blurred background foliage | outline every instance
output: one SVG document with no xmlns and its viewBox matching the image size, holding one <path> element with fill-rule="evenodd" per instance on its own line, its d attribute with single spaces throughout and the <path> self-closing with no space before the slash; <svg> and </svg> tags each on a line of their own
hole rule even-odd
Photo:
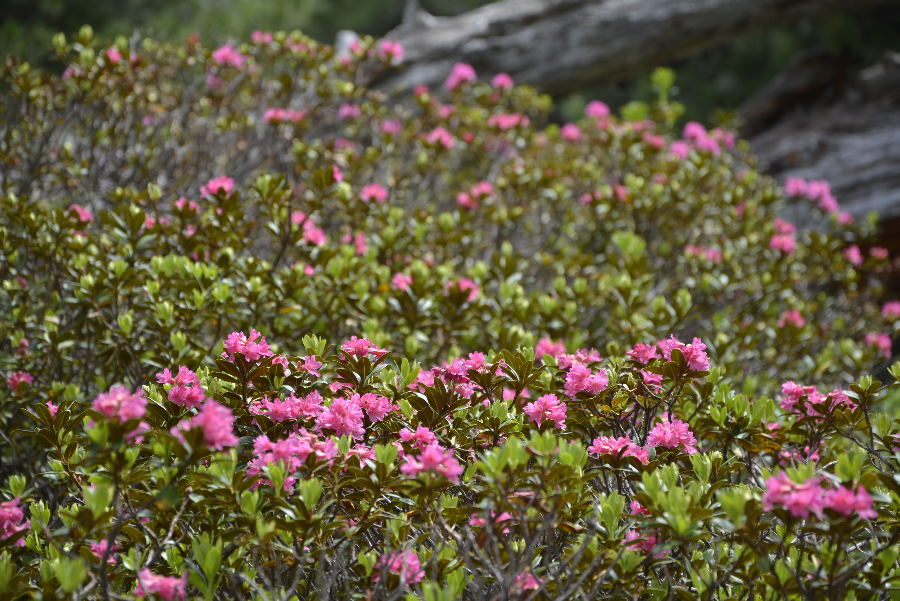
<svg viewBox="0 0 900 601">
<path fill-rule="evenodd" d="M 338 30 L 347 29 L 371 35 L 383 35 L 401 22 L 405 0 L 3 0 L 0 4 L 0 56 L 14 54 L 50 66 L 47 50 L 51 36 L 60 31 L 70 34 L 86 23 L 108 39 L 135 31 L 165 40 L 179 40 L 196 33 L 209 45 L 247 38 L 252 30 L 299 30 L 321 41 L 332 42 Z M 794 59 L 808 51 L 827 51 L 840 58 L 841 67 L 858 68 L 873 64 L 888 49 L 900 50 L 900 2 L 890 2 L 855 12 L 786 23 L 736 38 L 731 44 L 701 53 L 674 65 L 679 97 L 686 107 L 685 119 L 727 121 L 735 109 Z M 646 72 L 625 81 L 597 85 L 560 100 L 557 118 L 568 121 L 580 114 L 586 101 L 598 97 L 617 109 L 632 100 L 646 100 L 655 96 Z M 462 13 L 486 4 L 489 0 L 420 0 L 421 7 L 433 15 L 446 16 Z"/>
</svg>

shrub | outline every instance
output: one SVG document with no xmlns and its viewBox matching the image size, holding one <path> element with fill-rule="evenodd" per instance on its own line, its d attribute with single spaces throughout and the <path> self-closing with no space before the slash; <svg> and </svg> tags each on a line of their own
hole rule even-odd
<svg viewBox="0 0 900 601">
<path fill-rule="evenodd" d="M 883 596 L 896 583 L 897 423 L 875 403 L 897 389 L 861 375 L 891 356 L 891 336 L 900 316 L 896 303 L 878 304 L 890 257 L 867 243 L 874 221 L 854 225 L 822 182 L 789 181 L 784 192 L 755 170 L 752 156 L 726 132 L 690 123 L 676 136 L 669 76 L 657 75 L 660 101 L 617 118 L 594 102 L 579 123 L 548 125 L 549 99 L 504 77 L 480 84 L 470 66 L 455 66 L 442 93 L 422 89 L 396 99 L 366 85 L 374 73 L 402 62 L 402 47 L 366 39 L 343 56 L 298 34 L 255 33 L 250 43 L 207 49 L 194 40 L 178 47 L 144 40 L 104 48 L 86 29 L 72 42 L 55 44 L 69 67 L 58 77 L 11 60 L 4 70 L 4 123 L 0 146 L 0 308 L 7 326 L 0 361 L 7 382 L 0 407 L 7 499 L 0 510 L 0 585 L 9 596 L 269 598 L 453 598 L 540 597 L 833 598 Z M 800 229 L 784 219 L 785 198 L 817 204 L 817 218 Z"/>
</svg>

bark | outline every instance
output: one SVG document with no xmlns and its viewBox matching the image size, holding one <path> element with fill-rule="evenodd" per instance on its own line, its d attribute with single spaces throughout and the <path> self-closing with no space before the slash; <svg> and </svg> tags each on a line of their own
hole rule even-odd
<svg viewBox="0 0 900 601">
<path fill-rule="evenodd" d="M 845 88 L 841 96 L 830 102 L 795 108 L 759 134 L 750 138 L 751 146 L 761 161 L 761 167 L 781 181 L 791 176 L 828 180 L 843 209 L 860 218 L 872 211 L 877 212 L 882 222 L 900 220 L 900 54 L 887 54 L 880 63 L 864 71 Z M 765 100 L 757 99 L 752 106 L 765 105 Z"/>
<path fill-rule="evenodd" d="M 810 15 L 858 8 L 876 0 L 503 0 L 455 17 L 437 18 L 414 15 L 406 26 L 402 26 L 387 36 L 402 42 L 406 51 L 406 68 L 378 82 L 383 89 L 407 88 L 419 84 L 440 86 L 455 61 L 469 62 L 484 76 L 506 71 L 518 82 L 532 84 L 551 94 L 559 94 L 577 90 L 595 82 L 618 80 L 691 55 L 701 50 L 723 44 L 739 34 L 775 23 Z"/>
</svg>

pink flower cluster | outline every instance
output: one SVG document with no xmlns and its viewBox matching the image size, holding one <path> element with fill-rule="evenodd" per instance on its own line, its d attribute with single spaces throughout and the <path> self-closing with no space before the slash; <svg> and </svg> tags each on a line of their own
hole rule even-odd
<svg viewBox="0 0 900 601">
<path fill-rule="evenodd" d="M 266 110 L 263 116 L 263 120 L 267 123 L 271 124 L 290 123 L 298 123 L 304 120 L 307 115 L 307 111 L 282 108 L 271 108 Z"/>
<path fill-rule="evenodd" d="M 355 335 L 341 345 L 341 350 L 351 356 L 361 357 L 370 356 L 379 359 L 388 354 L 388 350 L 379 347 L 366 338 L 359 338 Z"/>
<path fill-rule="evenodd" d="M 90 210 L 83 206 L 75 203 L 73 203 L 68 207 L 68 211 L 74 213 L 77 219 L 82 223 L 91 223 L 94 219 L 94 217 Z"/>
<path fill-rule="evenodd" d="M 494 190 L 492 184 L 486 181 L 481 181 L 470 188 L 468 191 L 460 192 L 457 197 L 457 202 L 459 206 L 469 209 L 476 209 L 482 200 L 488 199 L 494 195 Z"/>
<path fill-rule="evenodd" d="M 178 599 L 185 599 L 186 595 L 187 579 L 187 574 L 184 574 L 180 577 L 168 577 L 156 575 L 146 568 L 140 571 L 138 577 L 138 582 L 134 594 L 138 597 L 143 598 L 150 594 L 157 595 L 166 601 L 172 601 Z"/>
<path fill-rule="evenodd" d="M 900 301 L 889 301 L 884 303 L 882 307 L 881 314 L 884 319 L 896 320 L 896 319 L 900 318 Z"/>
<path fill-rule="evenodd" d="M 697 450 L 696 446 L 697 442 L 695 437 L 687 423 L 676 419 L 671 421 L 661 421 L 654 426 L 648 435 L 647 442 L 647 447 L 655 447 L 676 448 L 681 447 L 686 454 L 695 454 Z"/>
<path fill-rule="evenodd" d="M 536 358 L 540 360 L 545 354 L 555 358 L 566 353 L 566 349 L 564 342 L 555 342 L 549 338 L 545 337 L 540 339 L 534 350 Z"/>
<path fill-rule="evenodd" d="M 823 406 L 828 409 L 834 409 L 845 407 L 852 411 L 858 406 L 852 401 L 842 389 L 836 389 L 827 394 L 820 393 L 815 386 L 802 386 L 792 381 L 787 381 L 782 384 L 781 393 L 779 399 L 781 407 L 786 411 L 802 416 L 822 416 L 816 406 Z"/>
<path fill-rule="evenodd" d="M 385 569 L 390 573 L 399 575 L 401 583 L 406 584 L 414 584 L 424 579 L 425 573 L 417 554 L 413 551 L 407 550 L 408 551 L 396 552 L 382 555 L 380 559 L 379 564 L 374 571 L 372 580 L 378 583 Z"/>
<path fill-rule="evenodd" d="M 220 194 L 227 196 L 231 193 L 234 188 L 234 180 L 227 176 L 222 175 L 211 179 L 200 188 L 200 194 L 204 196 L 213 196 Z"/>
<path fill-rule="evenodd" d="M 867 333 L 864 338 L 867 345 L 876 349 L 880 355 L 886 358 L 890 358 L 892 354 L 892 342 L 889 335 L 882 333 Z"/>
<path fill-rule="evenodd" d="M 515 127 L 526 127 L 530 126 L 530 120 L 527 116 L 520 113 L 499 113 L 491 115 L 488 119 L 487 125 L 496 128 L 502 132 L 507 131 Z"/>
<path fill-rule="evenodd" d="M 704 258 L 708 261 L 715 264 L 720 264 L 723 259 L 723 255 L 721 251 L 713 248 L 706 248 L 696 245 L 687 245 L 685 248 L 685 255 L 701 258 Z"/>
<path fill-rule="evenodd" d="M 819 180 L 808 181 L 802 178 L 788 178 L 785 184 L 785 193 L 790 197 L 805 197 L 816 203 L 821 210 L 827 213 L 837 214 L 839 222 L 844 223 L 849 223 L 852 219 L 849 214 L 841 213 L 839 204 L 833 194 L 829 184 L 825 181 Z"/>
<path fill-rule="evenodd" d="M 24 518 L 24 513 L 19 504 L 19 499 L 15 498 L 0 504 L 0 541 L 9 538 L 20 532 L 26 531 L 30 526 L 30 520 L 23 522 Z M 24 538 L 21 538 L 16 541 L 16 545 L 22 547 L 25 543 Z"/>
<path fill-rule="evenodd" d="M 188 408 L 199 408 L 205 399 L 205 392 L 196 373 L 182 365 L 174 378 L 168 367 L 156 376 L 157 382 L 162 385 L 169 384 L 173 385 L 166 391 L 168 400 L 180 406 Z"/>
<path fill-rule="evenodd" d="M 543 583 L 543 579 L 537 578 L 530 570 L 517 574 L 512 587 L 512 592 L 523 592 L 531 590 L 538 590 Z"/>
<path fill-rule="evenodd" d="M 778 322 L 778 328 L 784 328 L 790 326 L 799 329 L 803 328 L 806 324 L 806 320 L 799 311 L 791 309 L 793 310 L 788 310 L 783 313 Z"/>
<path fill-rule="evenodd" d="M 535 401 L 526 405 L 523 411 L 530 421 L 537 423 L 539 429 L 545 421 L 552 421 L 557 429 L 565 429 L 565 423 L 567 407 L 565 403 L 559 400 L 555 394 L 548 394 L 540 397 Z"/>
<path fill-rule="evenodd" d="M 292 394 L 282 399 L 277 398 L 270 400 L 266 397 L 256 401 L 249 407 L 250 414 L 263 415 L 275 422 L 280 422 L 288 420 L 308 419 L 317 417 L 323 411 L 324 399 L 318 392 L 314 391 L 305 396 L 296 397 Z"/>
<path fill-rule="evenodd" d="M 769 246 L 772 250 L 777 250 L 787 255 L 793 255 L 796 249 L 796 242 L 794 235 L 796 228 L 793 224 L 780 219 L 781 218 L 775 218 L 773 226 L 774 233 L 770 239 Z"/>
<path fill-rule="evenodd" d="M 595 455 L 632 456 L 638 459 L 642 464 L 649 464 L 649 451 L 632 442 L 629 436 L 614 438 L 605 436 L 601 436 L 594 439 L 593 443 L 588 448 L 588 453 Z"/>
<path fill-rule="evenodd" d="M 321 246 L 325 244 L 326 240 L 325 232 L 314 223 L 311 217 L 307 216 L 303 211 L 293 211 L 290 217 L 292 224 L 299 225 L 303 228 L 303 239 L 314 246 Z"/>
<path fill-rule="evenodd" d="M 401 429 L 398 434 L 401 441 L 410 443 L 421 451 L 430 446 L 438 444 L 438 440 L 435 434 L 429 428 L 419 425 L 414 432 L 406 428 Z"/>
<path fill-rule="evenodd" d="M 207 400 L 196 415 L 181 421 L 178 425 L 172 428 L 171 433 L 181 439 L 181 433 L 196 429 L 202 429 L 204 436 L 204 444 L 212 450 L 220 450 L 237 445 L 239 441 L 232 431 L 235 418 L 233 412 L 228 408 L 212 400 Z"/>
<path fill-rule="evenodd" d="M 217 64 L 231 66 L 237 69 L 241 69 L 244 65 L 246 57 L 233 47 L 226 44 L 213 51 L 212 56 L 213 61 Z"/>
<path fill-rule="evenodd" d="M 511 521 L 513 517 L 510 513 L 506 512 L 498 513 L 493 510 L 490 514 L 491 528 L 499 530 L 503 534 L 509 534 L 511 531 L 508 525 L 503 523 Z M 480 516 L 472 516 L 468 521 L 468 525 L 474 527 L 483 527 L 488 525 L 488 520 Z"/>
<path fill-rule="evenodd" d="M 708 131 L 702 124 L 695 122 L 687 122 L 683 128 L 682 137 L 692 147 L 700 151 L 707 152 L 713 155 L 718 155 L 723 147 L 728 148 L 733 147 L 735 142 L 734 135 L 719 128 Z"/>
<path fill-rule="evenodd" d="M 422 450 L 418 456 L 406 455 L 404 464 L 400 468 L 401 473 L 411 476 L 415 476 L 424 471 L 433 471 L 443 476 L 453 483 L 457 483 L 464 470 L 455 457 L 452 451 L 436 444 L 432 444 Z"/>
<path fill-rule="evenodd" d="M 402 63 L 405 57 L 404 47 L 399 42 L 388 40 L 382 40 L 379 45 L 378 55 L 381 60 L 390 64 L 397 65 Z"/>
<path fill-rule="evenodd" d="M 509 74 L 505 73 L 498 73 L 492 77 L 491 82 L 490 81 L 492 87 L 502 90 L 508 90 L 514 88 L 514 82 L 512 78 Z"/>
<path fill-rule="evenodd" d="M 33 377 L 30 373 L 23 371 L 16 371 L 9 374 L 6 379 L 6 384 L 13 394 L 19 394 L 20 390 L 23 385 L 31 385 L 33 382 Z"/>
<path fill-rule="evenodd" d="M 405 292 L 409 289 L 412 284 L 413 280 L 411 275 L 400 272 L 395 273 L 392 279 L 392 285 L 398 290 Z"/>
<path fill-rule="evenodd" d="M 657 344 L 665 360 L 671 360 L 671 354 L 673 350 L 679 350 L 684 358 L 689 369 L 695 371 L 704 371 L 710 368 L 708 356 L 705 351 L 707 347 L 700 338 L 695 337 L 690 344 L 686 344 L 671 336 L 667 339 L 661 340 Z"/>
<path fill-rule="evenodd" d="M 445 90 L 454 90 L 464 83 L 475 81 L 477 77 L 475 70 L 472 66 L 466 63 L 458 62 L 453 65 L 450 73 L 444 83 Z"/>
<path fill-rule="evenodd" d="M 316 435 L 302 428 L 298 432 L 290 433 L 286 439 L 272 442 L 266 435 L 261 435 L 254 440 L 254 457 L 248 462 L 247 475 L 252 477 L 264 473 L 264 468 L 270 464 L 282 462 L 288 474 L 292 474 L 299 470 L 310 455 L 321 461 L 329 461 L 338 455 L 338 449 L 332 438 L 319 439 Z M 295 477 L 288 475 L 283 485 L 284 490 L 292 490 L 296 481 Z M 272 484 L 267 480 L 261 479 L 257 484 Z"/>
<path fill-rule="evenodd" d="M 433 367 L 429 370 L 422 370 L 414 383 L 410 385 L 410 389 L 419 389 L 420 385 L 433 386 L 436 380 L 440 380 L 449 387 L 453 388 L 456 392 L 465 398 L 471 398 L 476 391 L 483 389 L 469 377 L 469 372 L 473 370 L 483 373 L 488 373 L 489 367 L 484 354 L 480 352 L 474 352 L 469 354 L 467 358 L 456 358 L 439 366 Z M 500 375 L 502 371 L 502 362 L 495 367 L 495 374 Z"/>
<path fill-rule="evenodd" d="M 596 372 L 582 363 L 575 363 L 569 370 L 566 375 L 565 384 L 565 394 L 573 399 L 580 392 L 584 392 L 592 396 L 598 394 L 607 388 L 608 384 L 608 377 L 605 369 L 601 368 Z"/>
<path fill-rule="evenodd" d="M 316 430 L 328 429 L 333 431 L 338 436 L 349 435 L 357 439 L 361 439 L 365 432 L 363 424 L 363 410 L 358 402 L 347 398 L 334 398 L 330 405 L 320 412 L 316 420 Z"/>
<path fill-rule="evenodd" d="M 454 280 L 447 281 L 444 286 L 444 291 L 446 295 L 455 290 L 467 293 L 466 298 L 467 302 L 473 302 L 479 296 L 480 292 L 478 285 L 474 280 L 464 277 L 457 280 Z"/>
<path fill-rule="evenodd" d="M 382 204 L 387 201 L 389 194 L 387 189 L 379 183 L 375 182 L 366 185 L 361 189 L 360 198 L 363 202 L 367 203 L 373 200 L 380 204 Z"/>
<path fill-rule="evenodd" d="M 440 146 L 448 150 L 454 147 L 455 143 L 455 139 L 451 133 L 441 126 L 432 130 L 424 136 L 425 141 L 432 146 Z"/>
<path fill-rule="evenodd" d="M 610 109 L 604 102 L 595 100 L 588 103 L 585 108 L 585 116 L 592 119 L 604 119 L 610 115 Z"/>
<path fill-rule="evenodd" d="M 782 472 L 766 480 L 766 490 L 763 496 L 763 507 L 768 512 L 778 506 L 785 507 L 793 517 L 805 519 L 813 515 L 821 519 L 826 508 L 848 517 L 855 514 L 861 519 L 871 519 L 878 516 L 873 507 L 873 500 L 867 491 L 861 486 L 854 491 L 842 486 L 835 489 L 827 489 L 822 486 L 823 478 L 816 476 L 802 483 L 796 483 L 789 478 L 786 472 Z"/>
<path fill-rule="evenodd" d="M 109 391 L 99 394 L 92 402 L 92 408 L 110 419 L 114 419 L 122 423 L 135 419 L 140 419 L 144 416 L 147 400 L 142 393 L 133 393 L 123 386 L 114 386 Z"/>
<path fill-rule="evenodd" d="M 254 362 L 262 357 L 274 355 L 264 337 L 255 329 L 251 329 L 249 336 L 242 331 L 229 334 L 224 344 L 225 351 L 221 356 L 233 362 L 237 354 L 242 355 L 247 362 Z"/>
</svg>

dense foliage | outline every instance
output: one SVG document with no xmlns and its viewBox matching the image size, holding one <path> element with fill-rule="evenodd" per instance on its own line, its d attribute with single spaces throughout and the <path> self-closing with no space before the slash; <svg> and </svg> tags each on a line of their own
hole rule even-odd
<svg viewBox="0 0 900 601">
<path fill-rule="evenodd" d="M 5 596 L 108 598 L 154 595 L 163 598 L 424 598 L 683 598 L 752 599 L 887 598 L 897 583 L 897 389 L 864 374 L 886 367 L 900 304 L 881 299 L 881 278 L 893 268 L 885 250 L 867 244 L 873 222 L 852 223 L 823 182 L 789 181 L 783 191 L 755 169 L 753 159 L 730 133 L 692 123 L 676 134 L 669 71 L 653 75 L 658 100 L 640 121 L 618 118 L 597 101 L 576 124 L 547 125 L 548 99 L 500 74 L 483 84 L 469 65 L 456 65 L 442 90 L 392 97 L 364 85 L 373 72 L 402 64 L 402 47 L 366 39 L 343 56 L 300 35 L 257 33 L 242 46 L 165 45 L 148 40 L 102 48 L 86 28 L 73 42 L 55 44 L 68 69 L 58 77 L 13 60 L 5 68 L 0 164 L 0 347 L 3 504 L 0 508 L 0 585 Z M 818 206 L 818 220 L 798 226 L 783 219 L 786 199 Z"/>
</svg>

